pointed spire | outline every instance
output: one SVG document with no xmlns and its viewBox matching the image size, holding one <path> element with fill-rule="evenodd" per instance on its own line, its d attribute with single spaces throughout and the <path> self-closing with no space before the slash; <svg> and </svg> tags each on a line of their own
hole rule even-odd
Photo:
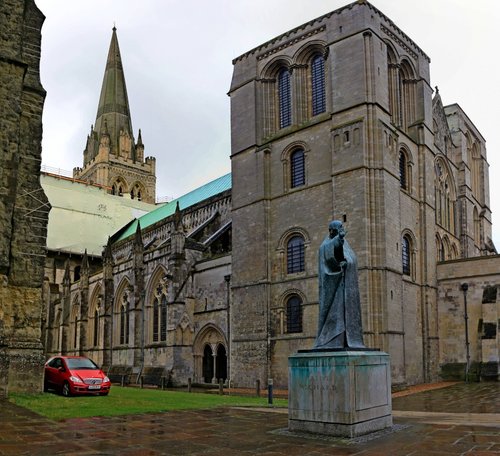
<svg viewBox="0 0 500 456">
<path fill-rule="evenodd" d="M 87 272 L 89 269 L 89 263 L 88 258 L 87 249 L 85 249 L 84 254 L 82 260 L 82 272 Z"/>
<path fill-rule="evenodd" d="M 69 285 L 71 281 L 70 272 L 70 267 L 69 258 L 67 258 L 65 264 L 65 270 L 63 278 L 63 284 L 67 286 Z"/>
<path fill-rule="evenodd" d="M 182 218 L 180 208 L 179 201 L 177 201 L 174 216 L 174 227 L 176 231 L 178 231 L 182 224 Z"/>
<path fill-rule="evenodd" d="M 142 235 L 141 230 L 140 223 L 138 220 L 135 236 L 135 244 L 138 245 L 143 246 Z"/>
<path fill-rule="evenodd" d="M 137 144 L 137 146 L 143 146 L 141 130 L 140 128 L 139 130 Z"/>
<path fill-rule="evenodd" d="M 95 127 L 95 131 L 102 132 L 105 125 L 110 137 L 111 149 L 114 154 L 118 153 L 119 149 L 119 136 L 121 130 L 132 132 L 132 127 L 129 104 L 122 62 L 116 31 L 116 27 L 113 27 L 112 36 L 109 49 L 96 118 Z"/>
</svg>

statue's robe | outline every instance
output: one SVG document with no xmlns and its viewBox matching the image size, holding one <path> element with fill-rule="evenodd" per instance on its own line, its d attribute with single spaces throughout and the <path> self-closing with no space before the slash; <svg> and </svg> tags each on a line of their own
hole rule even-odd
<svg viewBox="0 0 500 456">
<path fill-rule="evenodd" d="M 340 239 L 338 235 L 333 238 L 327 237 L 323 242 L 319 251 L 319 310 L 318 333 L 314 348 L 325 349 L 336 348 L 364 348 L 362 331 L 360 301 L 358 282 L 358 276 L 356 256 L 345 239 Z M 343 272 L 341 264 L 345 260 L 345 266 Z"/>
</svg>

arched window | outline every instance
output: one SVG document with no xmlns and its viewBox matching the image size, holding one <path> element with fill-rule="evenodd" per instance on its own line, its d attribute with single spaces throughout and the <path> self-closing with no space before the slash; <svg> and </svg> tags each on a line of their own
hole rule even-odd
<svg viewBox="0 0 500 456">
<path fill-rule="evenodd" d="M 160 316 L 160 340 L 162 341 L 166 341 L 167 337 L 167 300 L 165 295 L 162 295 L 161 301 Z"/>
<path fill-rule="evenodd" d="M 297 333 L 302 332 L 302 302 L 301 298 L 297 295 L 293 295 L 288 298 L 286 305 L 286 315 L 287 333 Z"/>
<path fill-rule="evenodd" d="M 291 92 L 290 73 L 287 68 L 282 68 L 278 74 L 278 93 L 279 115 L 279 127 L 283 128 L 287 127 L 291 125 L 291 118 L 292 114 L 291 105 Z"/>
<path fill-rule="evenodd" d="M 119 342 L 121 345 L 129 343 L 130 321 L 128 305 L 128 297 L 126 292 L 123 296 L 123 300 L 120 309 L 120 323 Z"/>
<path fill-rule="evenodd" d="M 404 235 L 402 241 L 402 264 L 403 274 L 406 275 L 411 275 L 411 241 L 408 235 Z"/>
<path fill-rule="evenodd" d="M 435 205 L 436 223 L 440 225 L 451 233 L 455 234 L 455 188 L 451 177 L 448 172 L 447 168 L 442 160 L 440 159 L 436 161 L 435 168 Z"/>
<path fill-rule="evenodd" d="M 157 342 L 159 337 L 159 302 L 158 298 L 155 298 L 153 304 L 153 327 L 152 334 L 153 342 Z"/>
<path fill-rule="evenodd" d="M 311 97 L 312 115 L 315 116 L 326 111 L 325 82 L 325 61 L 322 55 L 317 55 L 312 58 L 311 65 Z"/>
<path fill-rule="evenodd" d="M 295 235 L 288 240 L 287 247 L 287 274 L 301 272 L 305 270 L 304 266 L 304 238 L 300 235 Z"/>
<path fill-rule="evenodd" d="M 165 342 L 167 338 L 167 284 L 165 278 L 162 277 L 153 290 L 153 296 L 152 294 L 153 303 L 151 311 L 152 313 L 152 317 L 150 321 L 152 320 L 151 337 L 152 342 Z"/>
<path fill-rule="evenodd" d="M 303 149 L 299 149 L 290 154 L 290 167 L 291 183 L 291 187 L 293 188 L 301 186 L 305 184 L 305 155 Z"/>
<path fill-rule="evenodd" d="M 136 199 L 140 201 L 141 201 L 144 193 L 144 190 L 141 184 L 137 183 L 136 183 L 131 190 L 130 195 L 131 195 L 131 199 Z"/>
<path fill-rule="evenodd" d="M 407 161 L 406 154 L 402 151 L 400 151 L 399 158 L 399 169 L 400 183 L 400 187 L 405 190 L 408 190 L 408 186 L 407 165 Z"/>
</svg>

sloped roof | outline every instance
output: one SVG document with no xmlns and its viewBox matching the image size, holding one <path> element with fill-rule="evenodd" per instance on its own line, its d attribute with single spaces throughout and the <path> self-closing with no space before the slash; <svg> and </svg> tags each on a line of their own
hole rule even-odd
<svg viewBox="0 0 500 456">
<path fill-rule="evenodd" d="M 55 176 L 42 173 L 40 178 L 41 184 L 47 196 L 52 207 L 50 211 L 47 233 L 47 249 L 52 250 L 81 254 L 87 249 L 88 254 L 100 256 L 109 236 L 134 219 L 141 216 L 158 207 L 157 206 L 128 198 L 116 196 L 107 193 L 105 189 L 92 185 L 79 182 L 60 176 Z"/>
<path fill-rule="evenodd" d="M 141 230 L 156 223 L 161 220 L 166 218 L 174 214 L 178 201 L 181 211 L 202 201 L 225 191 L 231 189 L 231 173 L 228 173 L 172 201 L 140 217 L 132 222 L 127 226 L 123 228 L 123 232 L 117 233 L 116 241 L 124 239 L 134 234 L 137 228 L 137 224 L 140 223 Z"/>
</svg>

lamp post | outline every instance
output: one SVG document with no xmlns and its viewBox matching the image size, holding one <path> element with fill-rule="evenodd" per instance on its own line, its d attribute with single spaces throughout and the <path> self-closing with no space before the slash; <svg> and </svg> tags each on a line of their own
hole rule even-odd
<svg viewBox="0 0 500 456">
<path fill-rule="evenodd" d="M 465 334 L 466 356 L 465 381 L 468 382 L 469 380 L 470 358 L 469 346 L 470 345 L 468 335 L 468 321 L 467 298 L 467 291 L 469 286 L 468 283 L 461 283 L 461 289 L 464 295 L 464 310 L 465 330 Z"/>
</svg>

